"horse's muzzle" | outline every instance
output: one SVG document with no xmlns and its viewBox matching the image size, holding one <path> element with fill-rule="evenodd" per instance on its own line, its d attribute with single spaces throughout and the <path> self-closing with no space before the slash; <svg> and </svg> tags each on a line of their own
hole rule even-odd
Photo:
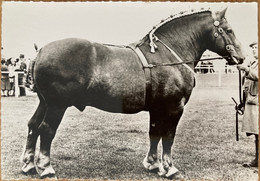
<svg viewBox="0 0 260 181">
<path fill-rule="evenodd" d="M 227 60 L 229 65 L 233 65 L 242 64 L 245 58 L 244 57 L 230 56 L 225 59 Z"/>
</svg>

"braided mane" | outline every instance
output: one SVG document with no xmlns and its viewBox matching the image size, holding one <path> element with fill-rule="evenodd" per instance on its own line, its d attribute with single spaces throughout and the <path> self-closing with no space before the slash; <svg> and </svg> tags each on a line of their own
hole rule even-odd
<svg viewBox="0 0 260 181">
<path fill-rule="evenodd" d="M 196 10 L 192 9 L 189 11 L 182 11 L 177 14 L 171 15 L 165 19 L 161 20 L 161 22 L 154 26 L 150 32 L 149 31 L 149 35 L 150 33 L 154 33 L 157 29 L 170 21 L 181 18 L 187 16 L 193 15 L 194 14 L 198 14 L 204 12 L 211 12 L 211 13 L 213 12 L 209 9 L 211 8 L 206 9 L 204 8 L 199 9 L 201 10 Z"/>
<path fill-rule="evenodd" d="M 173 20 L 178 19 L 183 17 L 192 15 L 197 14 L 204 12 L 209 12 L 214 16 L 211 10 L 209 9 L 211 8 L 205 9 L 206 8 L 202 8 L 199 10 L 193 10 L 193 9 L 189 11 L 182 11 L 177 14 L 172 15 L 167 18 L 163 20 L 161 20 L 161 22 L 152 28 L 152 29 L 148 34 L 148 36 L 150 40 L 151 52 L 154 53 L 156 48 L 157 48 L 157 47 L 153 41 L 154 37 L 154 33 L 155 33 L 157 29 L 169 22 Z"/>
</svg>

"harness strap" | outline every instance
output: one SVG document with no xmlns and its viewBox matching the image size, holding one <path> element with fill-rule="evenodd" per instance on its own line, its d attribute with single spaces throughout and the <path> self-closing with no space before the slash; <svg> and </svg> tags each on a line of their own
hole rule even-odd
<svg viewBox="0 0 260 181">
<path fill-rule="evenodd" d="M 194 70 L 184 62 L 183 61 L 178 55 L 175 51 L 174 51 L 167 45 L 163 42 L 157 37 L 154 35 L 155 38 L 157 42 L 158 41 L 162 44 L 176 57 L 178 61 L 188 69 L 194 74 L 195 74 Z"/>
<path fill-rule="evenodd" d="M 153 69 L 154 65 L 148 63 L 147 59 L 146 58 L 142 52 L 139 47 L 131 45 L 128 45 L 127 47 L 134 51 L 137 55 L 138 56 L 140 61 L 142 64 L 145 76 L 146 84 L 145 82 L 146 88 L 146 90 L 144 94 L 145 96 L 145 110 L 147 109 L 150 104 L 151 97 L 152 91 L 151 79 L 152 79 L 151 73 L 151 69 L 152 67 Z"/>
</svg>

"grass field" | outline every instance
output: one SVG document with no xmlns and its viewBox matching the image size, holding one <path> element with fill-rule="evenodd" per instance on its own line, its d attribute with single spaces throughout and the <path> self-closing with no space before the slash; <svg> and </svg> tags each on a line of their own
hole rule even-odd
<svg viewBox="0 0 260 181">
<path fill-rule="evenodd" d="M 240 132 L 240 142 L 235 141 L 235 114 L 234 105 L 231 99 L 231 95 L 238 100 L 238 83 L 237 74 L 225 74 L 222 78 L 222 86 L 218 88 L 217 75 L 211 74 L 197 74 L 197 84 L 187 105 L 178 127 L 173 149 L 173 156 L 175 167 L 179 169 L 186 180 L 227 180 L 254 181 L 258 180 L 258 174 L 257 169 L 249 168 L 243 168 L 241 164 L 254 158 L 254 139 Z M 84 112 L 80 112 L 71 106 L 66 112 L 52 145 L 51 157 L 53 166 L 60 180 L 61 179 L 128 179 L 143 180 L 162 179 L 155 174 L 147 172 L 143 167 L 141 162 L 146 154 L 148 147 L 148 132 L 149 118 L 147 112 L 141 112 L 137 114 L 129 115 L 108 113 L 91 107 L 87 107 Z M 34 95 L 18 98 L 10 97 L 2 97 L 1 102 L 1 174 L 4 180 L 39 178 L 39 175 L 29 176 L 25 176 L 21 174 L 21 170 L 22 164 L 19 160 L 21 154 L 26 140 L 27 132 L 27 123 L 35 110 L 38 103 L 38 98 Z"/>
</svg>

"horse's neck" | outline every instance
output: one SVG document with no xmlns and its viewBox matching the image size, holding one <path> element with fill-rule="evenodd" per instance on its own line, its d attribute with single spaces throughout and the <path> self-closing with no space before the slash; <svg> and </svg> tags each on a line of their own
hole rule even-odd
<svg viewBox="0 0 260 181">
<path fill-rule="evenodd" d="M 208 27 L 210 26 L 205 26 L 211 21 L 211 17 L 207 14 L 198 14 L 194 15 L 189 15 L 191 16 L 181 18 L 177 20 L 173 20 L 166 25 L 160 29 L 158 29 L 157 36 L 178 54 L 184 61 L 199 60 L 204 52 L 207 48 L 207 42 L 208 30 L 204 28 Z M 199 17 L 192 17 L 197 16 Z"/>
</svg>

